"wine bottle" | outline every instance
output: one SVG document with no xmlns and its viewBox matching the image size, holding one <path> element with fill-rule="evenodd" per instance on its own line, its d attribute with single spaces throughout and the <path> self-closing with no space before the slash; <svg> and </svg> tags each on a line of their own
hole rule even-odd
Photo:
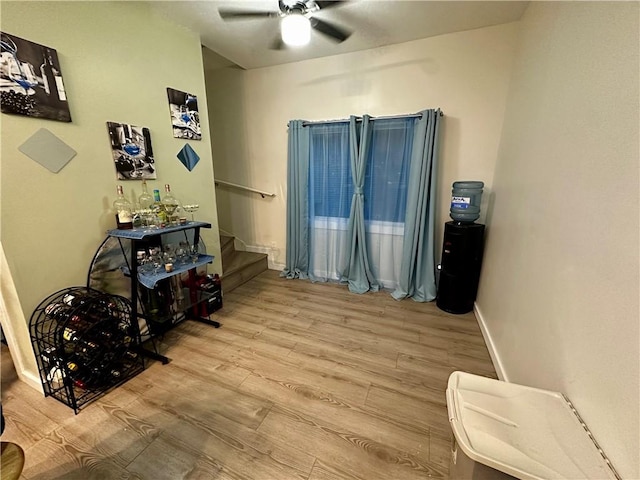
<svg viewBox="0 0 640 480">
<path fill-rule="evenodd" d="M 67 367 L 70 372 L 76 372 L 80 369 L 79 368 L 78 364 L 73 361 L 68 361 L 67 363 Z"/>
<path fill-rule="evenodd" d="M 43 55 L 43 62 L 40 68 L 41 73 L 45 91 L 47 96 L 51 95 L 51 89 L 55 82 L 55 81 L 51 66 L 48 62 L 48 59 L 46 55 Z"/>
<path fill-rule="evenodd" d="M 167 221 L 172 224 L 173 219 L 173 215 L 180 205 L 177 199 L 172 195 L 171 190 L 169 184 L 165 184 L 165 193 L 162 199 L 162 203 L 164 207 L 167 214 Z"/>
<path fill-rule="evenodd" d="M 101 320 L 116 316 L 117 317 L 119 312 L 116 304 L 108 299 L 104 298 L 96 298 L 92 300 L 91 307 L 88 313 L 90 315 L 94 322 L 101 321 Z"/>
<path fill-rule="evenodd" d="M 62 297 L 62 302 L 67 305 L 71 307 L 77 307 L 83 305 L 91 300 L 90 296 L 86 294 L 80 292 L 74 291 L 66 294 Z"/>
<path fill-rule="evenodd" d="M 100 345 L 93 341 L 83 341 L 80 346 L 79 353 L 84 357 L 90 360 L 96 358 L 99 354 L 100 349 Z"/>
<path fill-rule="evenodd" d="M 132 327 L 129 319 L 127 319 L 123 318 L 118 321 L 117 326 L 118 330 L 119 330 L 126 335 L 129 335 L 132 329 Z"/>
<path fill-rule="evenodd" d="M 97 382 L 97 378 L 96 372 L 92 369 L 90 369 L 83 365 L 82 366 L 74 362 L 68 362 L 67 367 L 70 381 L 73 386 L 83 390 L 91 390 L 99 387 L 99 383 Z"/>
<path fill-rule="evenodd" d="M 126 361 L 134 361 L 138 358 L 138 354 L 135 352 L 130 350 L 126 350 L 123 355 L 123 359 Z"/>
<path fill-rule="evenodd" d="M 117 227 L 119 229 L 133 229 L 132 216 L 132 206 L 130 201 L 124 196 L 122 186 L 118 184 L 117 189 L 117 199 L 114 201 L 113 206 L 115 211 Z"/>
<path fill-rule="evenodd" d="M 69 342 L 77 342 L 81 339 L 81 335 L 78 329 L 70 326 L 68 326 L 64 328 L 63 335 L 64 340 L 68 341 Z"/>
<path fill-rule="evenodd" d="M 56 367 L 60 365 L 60 355 L 55 347 L 47 347 L 39 354 L 44 363 L 50 368 Z"/>
<path fill-rule="evenodd" d="M 138 203 L 142 209 L 150 209 L 154 201 L 153 197 L 148 191 L 146 180 L 143 180 L 141 186 L 142 192 L 138 199 Z"/>
<path fill-rule="evenodd" d="M 44 310 L 45 315 L 52 319 L 57 321 L 62 322 L 67 320 L 71 310 L 68 305 L 58 302 L 47 305 Z"/>
</svg>

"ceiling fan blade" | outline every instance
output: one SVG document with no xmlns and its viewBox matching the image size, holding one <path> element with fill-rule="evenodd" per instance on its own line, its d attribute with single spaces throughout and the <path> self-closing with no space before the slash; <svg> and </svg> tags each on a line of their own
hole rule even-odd
<svg viewBox="0 0 640 480">
<path fill-rule="evenodd" d="M 315 0 L 316 5 L 322 10 L 333 7 L 339 6 L 344 3 L 347 3 L 348 0 L 325 0 L 323 1 L 319 0 Z"/>
<path fill-rule="evenodd" d="M 314 17 L 313 16 L 310 20 L 312 28 L 313 28 L 327 36 L 333 40 L 338 42 L 342 42 L 348 38 L 352 32 Z"/>
<path fill-rule="evenodd" d="M 278 16 L 278 13 L 269 11 L 238 10 L 232 9 L 219 9 L 218 11 L 221 18 L 227 20 L 261 18 L 266 18 L 276 16 Z"/>
</svg>

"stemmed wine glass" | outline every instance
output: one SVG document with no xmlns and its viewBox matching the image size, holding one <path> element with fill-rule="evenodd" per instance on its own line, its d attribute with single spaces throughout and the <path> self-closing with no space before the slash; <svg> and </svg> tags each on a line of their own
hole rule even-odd
<svg viewBox="0 0 640 480">
<path fill-rule="evenodd" d="M 175 212 L 178 208 L 180 204 L 174 203 L 164 203 L 164 208 L 167 214 L 167 218 L 168 224 L 175 224 L 175 220 L 173 216 Z"/>
<path fill-rule="evenodd" d="M 180 241 L 178 247 L 176 250 L 176 260 L 178 264 L 184 264 L 188 263 L 189 256 L 190 254 L 189 243 L 185 241 Z"/>
<path fill-rule="evenodd" d="M 157 274 L 161 272 L 164 266 L 164 261 L 162 253 L 160 247 L 155 247 L 150 249 L 149 258 L 151 264 L 153 268 L 153 273 Z"/>
<path fill-rule="evenodd" d="M 192 219 L 191 221 L 193 222 L 194 220 L 194 212 L 198 210 L 199 208 L 199 204 L 187 204 L 182 206 L 183 209 L 188 212 L 191 213 Z"/>
<path fill-rule="evenodd" d="M 194 264 L 198 261 L 200 253 L 199 244 L 193 244 L 189 246 L 189 255 L 191 259 Z"/>
</svg>

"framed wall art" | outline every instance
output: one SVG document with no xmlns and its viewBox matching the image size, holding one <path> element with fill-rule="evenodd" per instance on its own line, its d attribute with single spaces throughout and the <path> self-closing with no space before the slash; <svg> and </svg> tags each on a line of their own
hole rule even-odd
<svg viewBox="0 0 640 480">
<path fill-rule="evenodd" d="M 71 122 L 71 116 L 66 91 L 64 85 L 61 68 L 56 50 L 4 32 L 0 32 L 0 108 L 3 113 L 15 114 L 67 122 Z"/>
<path fill-rule="evenodd" d="M 118 180 L 129 180 L 156 179 L 156 171 L 149 129 L 145 127 L 140 127 L 126 124 L 111 122 L 107 122 L 107 126 L 111 144 L 112 155 L 116 170 Z"/>
<path fill-rule="evenodd" d="M 202 136 L 198 110 L 197 97 L 189 93 L 179 91 L 171 88 L 167 88 L 168 99 L 169 103 L 174 138 L 197 140 L 201 140 Z"/>
</svg>

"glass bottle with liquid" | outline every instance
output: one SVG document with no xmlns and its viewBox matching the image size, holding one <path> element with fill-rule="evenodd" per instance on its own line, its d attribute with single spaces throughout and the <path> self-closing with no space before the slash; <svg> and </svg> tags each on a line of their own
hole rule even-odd
<svg viewBox="0 0 640 480">
<path fill-rule="evenodd" d="M 165 193 L 162 199 L 162 203 L 164 206 L 167 216 L 167 222 L 170 224 L 178 222 L 174 222 L 174 214 L 180 205 L 177 199 L 172 195 L 171 190 L 169 184 L 165 184 Z"/>
<path fill-rule="evenodd" d="M 146 181 L 147 180 L 143 180 L 141 186 L 142 192 L 138 199 L 138 208 L 137 215 L 140 225 L 144 227 L 155 226 L 155 222 L 153 220 L 153 213 L 151 207 L 154 201 L 153 197 L 148 191 L 148 187 Z M 134 222 L 134 227 L 136 226 Z"/>
<path fill-rule="evenodd" d="M 117 189 L 117 197 L 113 204 L 116 218 L 117 228 L 120 229 L 133 229 L 133 210 L 131 202 L 124 196 L 122 186 L 118 184 Z"/>
<path fill-rule="evenodd" d="M 142 192 L 138 199 L 139 204 L 141 209 L 150 209 L 154 201 L 154 197 L 148 192 L 148 187 L 146 181 L 147 180 L 143 180 L 141 186 Z"/>
<path fill-rule="evenodd" d="M 156 222 L 155 222 L 158 226 L 162 226 L 162 224 L 166 223 L 167 219 L 167 215 L 164 204 L 162 202 L 160 197 L 160 193 L 158 189 L 154 189 L 154 201 L 151 206 L 151 210 L 152 210 L 156 218 Z"/>
</svg>

